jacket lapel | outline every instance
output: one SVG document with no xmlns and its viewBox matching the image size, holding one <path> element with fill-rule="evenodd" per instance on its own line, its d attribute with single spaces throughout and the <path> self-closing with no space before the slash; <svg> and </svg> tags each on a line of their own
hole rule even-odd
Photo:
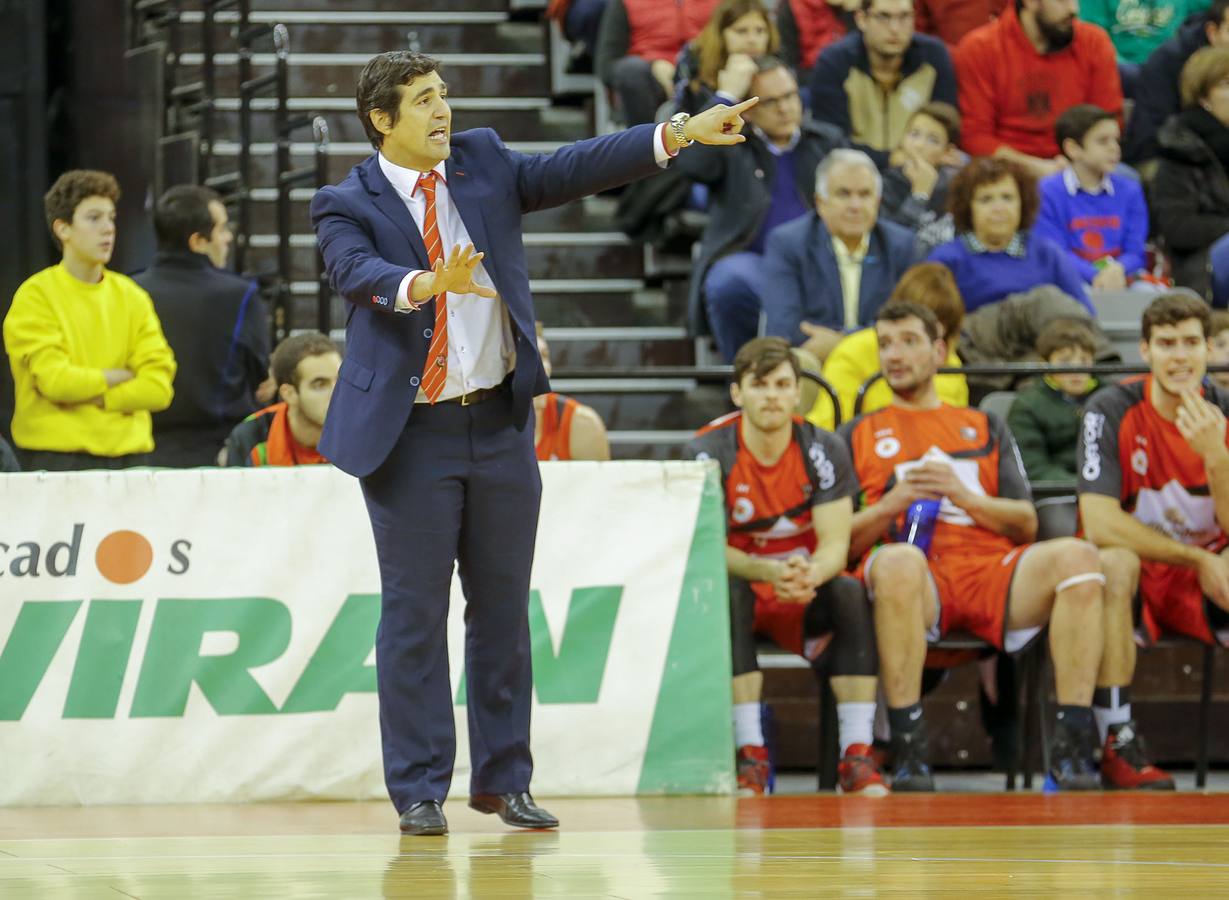
<svg viewBox="0 0 1229 900">
<path fill-rule="evenodd" d="M 445 163 L 448 189 L 455 208 L 476 250 L 488 253 L 481 262 L 493 281 L 496 277 L 496 265 L 487 235 L 481 208 L 481 184 L 475 181 L 474 177 L 457 164 L 454 150 L 454 154 Z"/>
<path fill-rule="evenodd" d="M 397 227 L 406 238 L 415 257 L 415 268 L 424 269 L 430 268 L 427 252 L 421 235 L 404 202 L 385 177 L 380 169 L 377 155 L 373 154 L 364 165 L 363 177 L 368 190 L 373 196 L 373 202 Z"/>
<path fill-rule="evenodd" d="M 869 322 L 877 310 L 873 309 L 874 298 L 883 294 L 880 283 L 887 274 L 884 267 L 878 263 L 885 244 L 879 240 L 879 229 L 876 223 L 871 230 L 868 243 L 866 256 L 864 257 L 859 285 L 858 312 L 859 324 Z"/>
</svg>

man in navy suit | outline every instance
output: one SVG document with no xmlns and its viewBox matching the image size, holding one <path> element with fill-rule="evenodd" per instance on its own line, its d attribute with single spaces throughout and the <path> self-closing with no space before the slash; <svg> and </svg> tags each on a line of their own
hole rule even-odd
<svg viewBox="0 0 1229 900">
<path fill-rule="evenodd" d="M 763 271 L 763 304 L 766 334 L 783 337 L 823 360 L 846 331 L 870 325 L 905 270 L 913 263 L 915 236 L 910 229 L 877 218 L 883 181 L 872 159 L 862 151 L 838 147 L 816 167 L 815 212 L 775 229 L 767 241 Z"/>
<path fill-rule="evenodd" d="M 457 563 L 466 600 L 465 668 L 471 763 L 470 806 L 518 827 L 551 828 L 559 823 L 528 794 L 533 764 L 529 748 L 531 666 L 527 603 L 541 488 L 529 417 L 532 397 L 550 390 L 536 347 L 535 319 L 521 235 L 523 214 L 567 202 L 653 174 L 689 142 L 732 144 L 742 142 L 740 114 L 756 100 L 570 145 L 549 156 L 527 156 L 508 150 L 491 129 L 452 134 L 447 88 L 435 59 L 405 50 L 376 55 L 363 69 L 357 87 L 358 115 L 377 153 L 355 167 L 341 184 L 319 190 L 310 209 L 331 284 L 348 302 L 346 353 L 318 449 L 336 465 L 359 478 L 372 523 L 382 583 L 382 613 L 375 643 L 385 779 L 404 834 L 446 834 L 442 804 L 451 783 L 456 741 L 445 633 L 453 563 Z"/>
</svg>

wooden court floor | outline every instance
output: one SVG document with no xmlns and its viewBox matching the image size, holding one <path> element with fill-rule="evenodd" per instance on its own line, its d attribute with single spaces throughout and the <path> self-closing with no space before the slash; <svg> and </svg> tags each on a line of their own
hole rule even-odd
<svg viewBox="0 0 1229 900">
<path fill-rule="evenodd" d="M 543 801 L 564 823 L 559 833 L 516 833 L 452 800 L 445 806 L 453 833 L 443 838 L 401 838 L 390 806 L 367 803 L 0 809 L 0 898 L 141 898 L 537 898 L 696 898 L 876 896 L 1134 896 L 1195 898 L 1229 896 L 1229 794 L 1181 793 L 1167 796 L 1129 795 L 949 794 L 875 799 L 813 795 L 744 800 L 721 798 L 575 799 Z"/>
</svg>

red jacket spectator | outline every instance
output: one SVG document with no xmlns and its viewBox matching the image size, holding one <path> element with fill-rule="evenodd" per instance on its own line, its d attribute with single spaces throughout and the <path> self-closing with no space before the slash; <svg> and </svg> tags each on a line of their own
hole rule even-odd
<svg viewBox="0 0 1229 900">
<path fill-rule="evenodd" d="M 994 20 L 1011 4 L 1013 0 L 914 0 L 915 10 L 915 30 L 938 37 L 953 49 L 966 34 Z"/>
<path fill-rule="evenodd" d="M 778 23 L 784 48 L 783 56 L 800 73 L 810 72 L 822 49 L 844 36 L 850 28 L 850 16 L 838 5 L 834 5 L 827 0 L 780 0 L 778 11 Z"/>
<path fill-rule="evenodd" d="M 706 24 L 719 0 L 623 0 L 629 27 L 629 45 L 627 55 L 649 60 L 661 59 L 673 62 L 686 42 L 695 37 Z"/>
<path fill-rule="evenodd" d="M 974 156 L 988 156 L 1004 145 L 1031 156 L 1052 159 L 1058 152 L 1054 129 L 1057 116 L 1075 104 L 1090 103 L 1121 116 L 1123 101 L 1114 48 L 1105 30 L 1076 20 L 1073 38 L 1066 48 L 1042 55 L 1026 36 L 1014 7 L 1009 7 L 996 21 L 972 31 L 959 43 L 955 58 L 960 107 L 963 118 L 963 150 Z"/>
</svg>

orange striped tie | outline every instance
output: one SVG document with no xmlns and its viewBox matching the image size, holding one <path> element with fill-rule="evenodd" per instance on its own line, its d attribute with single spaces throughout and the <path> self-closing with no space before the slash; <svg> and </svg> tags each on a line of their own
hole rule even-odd
<svg viewBox="0 0 1229 900">
<path fill-rule="evenodd" d="M 428 352 L 421 380 L 421 389 L 432 404 L 436 402 L 443 390 L 447 376 L 448 343 L 447 328 L 447 305 L 446 292 L 435 295 L 435 320 Z M 442 243 L 438 228 L 435 205 L 436 195 L 436 172 L 429 172 L 421 175 L 418 185 L 422 190 L 426 200 L 423 235 L 429 262 L 432 267 L 443 258 Z"/>
</svg>

